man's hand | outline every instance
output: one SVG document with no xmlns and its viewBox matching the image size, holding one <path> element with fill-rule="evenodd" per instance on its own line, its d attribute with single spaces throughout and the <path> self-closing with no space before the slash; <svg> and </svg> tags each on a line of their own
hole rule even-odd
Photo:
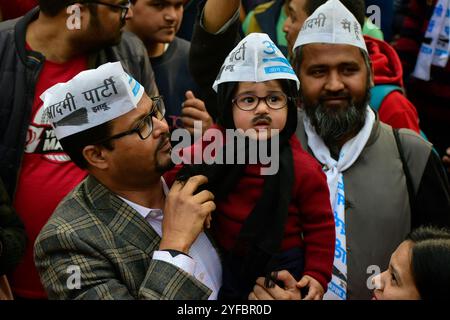
<svg viewBox="0 0 450 320">
<path fill-rule="evenodd" d="M 446 156 L 445 154 L 442 160 L 444 164 L 444 165 L 447 169 L 447 170 L 450 174 L 450 146 L 446 151 Z"/>
<path fill-rule="evenodd" d="M 199 186 L 207 182 L 207 177 L 199 175 L 190 178 L 184 183 L 177 181 L 174 183 L 166 198 L 162 226 L 162 237 L 159 250 L 170 249 L 177 250 L 187 254 L 191 246 L 203 229 L 205 224 L 209 224 L 211 212 L 215 210 L 214 196 L 211 192 L 204 190 L 194 195 Z"/>
<path fill-rule="evenodd" d="M 213 124 L 213 120 L 207 111 L 205 105 L 203 101 L 195 97 L 192 91 L 187 91 L 185 95 L 186 99 L 182 106 L 181 118 L 184 128 L 188 130 L 192 136 L 194 133 L 194 121 L 201 121 L 202 125 L 202 134 Z"/>
<path fill-rule="evenodd" d="M 252 292 L 249 295 L 249 300 L 301 300 L 301 294 L 299 289 L 297 286 L 297 281 L 288 271 L 285 270 L 281 271 L 272 273 L 272 278 L 278 281 L 283 282 L 285 288 L 281 288 L 273 282 L 267 287 L 265 285 L 265 278 L 263 277 L 258 278 Z"/>
<path fill-rule="evenodd" d="M 302 279 L 298 282 L 297 287 L 300 288 L 304 288 L 304 287 L 308 288 L 308 292 L 304 299 L 302 300 L 322 300 L 324 294 L 324 290 L 320 283 L 318 281 L 311 277 L 307 275 L 306 275 L 302 277 Z"/>
</svg>

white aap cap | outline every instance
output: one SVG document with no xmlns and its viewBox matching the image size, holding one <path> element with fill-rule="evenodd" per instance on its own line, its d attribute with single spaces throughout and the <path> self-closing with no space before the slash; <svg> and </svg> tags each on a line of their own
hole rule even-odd
<svg viewBox="0 0 450 320">
<path fill-rule="evenodd" d="M 44 116 L 48 118 L 54 129 L 56 137 L 59 139 L 81 132 L 114 119 L 130 111 L 136 107 L 144 92 L 144 87 L 124 71 L 120 62 L 102 64 L 98 69 L 89 70 L 81 72 L 69 81 L 65 83 L 60 83 L 55 85 L 44 92 L 40 97 L 43 102 L 44 110 Z"/>
<path fill-rule="evenodd" d="M 226 58 L 218 75 L 213 85 L 213 89 L 217 92 L 218 85 L 225 82 L 260 82 L 278 79 L 288 79 L 296 81 L 298 89 L 299 85 L 299 81 L 292 67 L 289 62 L 273 42 L 267 34 L 261 33 L 251 33 L 239 42 L 239 43 Z"/>
<path fill-rule="evenodd" d="M 293 50 L 300 46 L 307 44 L 314 43 L 342 44 L 346 44 L 358 47 L 367 52 L 366 45 L 363 36 L 360 24 L 351 12 L 338 0 L 329 0 L 314 11 L 312 15 L 305 21 L 295 43 Z"/>
</svg>

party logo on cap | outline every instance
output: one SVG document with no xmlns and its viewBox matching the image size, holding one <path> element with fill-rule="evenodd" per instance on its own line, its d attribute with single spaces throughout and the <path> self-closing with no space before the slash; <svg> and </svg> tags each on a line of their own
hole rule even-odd
<svg viewBox="0 0 450 320">
<path fill-rule="evenodd" d="M 226 82 L 260 82 L 278 79 L 289 79 L 297 82 L 297 87 L 299 87 L 299 81 L 291 65 L 267 34 L 261 33 L 251 33 L 240 42 L 231 52 L 227 57 L 213 85 L 213 89 L 216 91 L 219 84 Z"/>
</svg>

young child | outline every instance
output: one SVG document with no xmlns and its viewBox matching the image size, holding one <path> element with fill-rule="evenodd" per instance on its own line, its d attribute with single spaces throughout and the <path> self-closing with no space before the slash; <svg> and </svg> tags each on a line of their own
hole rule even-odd
<svg viewBox="0 0 450 320">
<path fill-rule="evenodd" d="M 252 33 L 241 41 L 235 49 L 228 55 L 213 87 L 218 93 L 219 122 L 211 130 L 240 129 L 247 134 L 245 147 L 226 148 L 236 141 L 224 141 L 222 154 L 232 151 L 234 160 L 239 156 L 238 152 L 246 152 L 245 164 L 216 163 L 184 166 L 178 173 L 178 181 L 201 173 L 209 178 L 207 188 L 214 194 L 217 208 L 212 218 L 212 232 L 223 253 L 223 285 L 219 294 L 221 299 L 247 299 L 258 277 L 265 276 L 269 280 L 271 272 L 286 269 L 299 281 L 298 287 L 305 287 L 308 299 L 321 299 L 331 277 L 335 240 L 335 226 L 329 200 L 329 193 L 325 176 L 320 166 L 301 146 L 295 135 L 297 120 L 296 100 L 299 82 L 290 64 L 266 34 Z M 276 173 L 263 176 L 262 171 L 267 165 L 249 161 L 250 143 L 263 142 L 272 149 L 271 160 L 280 163 Z M 209 143 L 202 140 L 200 144 L 204 147 Z M 279 143 L 278 148 L 272 148 L 275 143 Z"/>
</svg>

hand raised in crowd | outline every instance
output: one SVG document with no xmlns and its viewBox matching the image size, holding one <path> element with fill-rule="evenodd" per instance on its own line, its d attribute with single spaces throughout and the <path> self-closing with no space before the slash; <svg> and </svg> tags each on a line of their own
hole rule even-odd
<svg viewBox="0 0 450 320">
<path fill-rule="evenodd" d="M 303 288 L 307 288 L 308 290 L 306 296 L 302 299 L 305 300 L 322 300 L 324 293 L 324 289 L 318 281 L 312 277 L 307 275 L 304 275 L 298 283 L 297 286 L 299 289 Z"/>
<path fill-rule="evenodd" d="M 444 165 L 449 173 L 450 173 L 450 146 L 446 151 L 446 156 L 445 154 L 442 160 L 444 164 Z"/>
<path fill-rule="evenodd" d="M 185 94 L 186 99 L 183 103 L 182 107 L 181 118 L 184 128 L 188 130 L 192 136 L 194 133 L 194 121 L 201 121 L 202 125 L 202 133 L 212 126 L 213 120 L 207 111 L 205 105 L 203 101 L 195 97 L 192 91 L 187 91 Z"/>
<path fill-rule="evenodd" d="M 210 219 L 211 212 L 215 210 L 214 196 L 211 192 L 204 190 L 194 195 L 199 186 L 204 185 L 208 181 L 206 177 L 201 175 L 190 177 L 185 183 L 177 181 L 174 183 L 166 198 L 164 210 L 164 216 L 162 224 L 162 237 L 160 245 L 160 250 L 169 249 L 178 250 L 187 254 L 191 246 L 203 229 L 204 225 L 208 226 Z"/>
<path fill-rule="evenodd" d="M 293 276 L 286 270 L 281 270 L 283 271 L 273 272 L 271 276 L 274 280 L 279 281 L 283 283 L 284 288 L 282 288 L 276 284 L 272 280 L 267 286 L 265 277 L 259 277 L 257 280 L 252 292 L 249 295 L 249 300 L 301 300 L 301 295 L 300 290 L 297 285 L 297 282 Z"/>
<path fill-rule="evenodd" d="M 240 7 L 240 0 L 225 0 L 227 1 L 219 0 L 208 0 L 206 3 L 204 8 L 203 23 L 206 31 L 211 33 L 215 33 L 220 30 L 223 26 L 233 15 Z"/>
</svg>

